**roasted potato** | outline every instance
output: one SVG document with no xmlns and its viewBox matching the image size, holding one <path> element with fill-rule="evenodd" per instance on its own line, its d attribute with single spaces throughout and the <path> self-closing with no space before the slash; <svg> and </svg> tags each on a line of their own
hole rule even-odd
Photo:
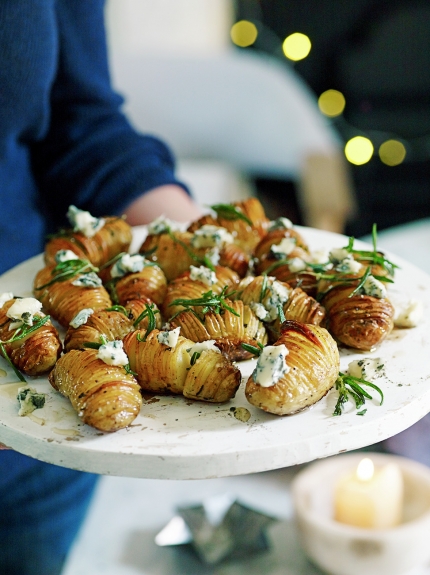
<svg viewBox="0 0 430 575">
<path fill-rule="evenodd" d="M 90 349 L 86 350 L 71 350 L 60 358 L 48 377 L 52 387 L 70 399 L 73 407 L 83 422 L 105 432 L 112 432 L 126 427 L 132 423 L 139 413 L 142 402 L 140 388 L 133 375 L 127 372 L 124 367 L 108 365 L 102 360 L 97 358 L 97 350 Z"/>
<path fill-rule="evenodd" d="M 272 385 L 266 387 L 255 382 L 253 373 L 249 378 L 246 384 L 245 393 L 247 400 L 253 405 L 275 415 L 290 415 L 296 413 L 317 402 L 332 388 L 338 376 L 340 363 L 338 349 L 334 340 L 327 330 L 319 326 L 309 325 L 290 320 L 283 323 L 281 327 L 281 335 L 274 347 L 284 345 L 288 351 L 285 359 L 281 358 L 286 366 L 286 372 Z"/>
<path fill-rule="evenodd" d="M 103 227 L 97 231 L 93 237 L 86 237 L 82 232 L 75 232 L 71 229 L 67 230 L 52 238 L 46 243 L 44 256 L 46 265 L 50 266 L 56 263 L 55 257 L 58 251 L 63 250 L 71 250 L 81 259 L 90 261 L 94 266 L 99 267 L 106 263 L 119 253 L 126 252 L 129 248 L 132 238 L 131 226 L 121 217 L 104 217 L 105 223 Z"/>
<path fill-rule="evenodd" d="M 17 369 L 30 376 L 38 376 L 49 372 L 54 366 L 62 351 L 62 346 L 59 335 L 56 329 L 49 320 L 36 330 L 23 337 L 9 343 L 4 343 L 4 348 L 7 355 Z M 0 310 L 0 341 L 5 342 L 11 340 L 14 336 L 18 336 L 20 332 L 19 328 L 9 329 L 14 320 L 7 316 L 8 311 L 18 298 L 14 298 L 5 302 Z M 43 319 L 46 315 L 39 311 L 34 317 L 34 326 L 39 318 Z"/>
<path fill-rule="evenodd" d="M 90 308 L 95 311 L 105 309 L 111 306 L 112 304 L 109 294 L 103 286 L 91 287 L 87 287 L 79 285 L 72 285 L 77 278 L 74 277 L 63 281 L 55 281 L 56 277 L 54 271 L 56 266 L 47 266 L 38 272 L 34 280 L 33 291 L 34 295 L 43 305 L 44 310 L 49 314 L 63 326 L 67 327 L 76 314 L 83 309 Z"/>
</svg>

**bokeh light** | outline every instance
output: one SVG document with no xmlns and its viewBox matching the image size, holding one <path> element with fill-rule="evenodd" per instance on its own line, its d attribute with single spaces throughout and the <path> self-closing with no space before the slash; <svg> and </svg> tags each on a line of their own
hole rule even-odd
<svg viewBox="0 0 430 575">
<path fill-rule="evenodd" d="M 356 136 L 351 139 L 346 143 L 345 148 L 345 155 L 349 162 L 356 165 L 362 165 L 368 162 L 371 158 L 373 154 L 374 150 L 373 144 L 369 139 L 362 136 Z"/>
<path fill-rule="evenodd" d="M 321 112 L 325 115 L 331 117 L 335 117 L 340 115 L 343 113 L 345 106 L 345 97 L 339 90 L 329 89 L 321 94 L 318 100 L 318 105 Z"/>
<path fill-rule="evenodd" d="M 296 61 L 302 60 L 307 57 L 311 49 L 311 42 L 308 36 L 304 34 L 296 32 L 290 35 L 284 40 L 283 45 L 283 51 L 286 57 L 291 60 Z"/>
<path fill-rule="evenodd" d="M 247 47 L 252 45 L 256 40 L 258 35 L 258 31 L 256 26 L 251 22 L 246 20 L 242 20 L 235 23 L 232 27 L 230 33 L 231 39 L 234 44 L 240 47 Z"/>
<path fill-rule="evenodd" d="M 395 166 L 401 164 L 404 160 L 406 156 L 406 149 L 402 142 L 398 140 L 392 139 L 386 141 L 380 146 L 379 151 L 379 157 L 383 163 L 389 166 Z"/>
</svg>

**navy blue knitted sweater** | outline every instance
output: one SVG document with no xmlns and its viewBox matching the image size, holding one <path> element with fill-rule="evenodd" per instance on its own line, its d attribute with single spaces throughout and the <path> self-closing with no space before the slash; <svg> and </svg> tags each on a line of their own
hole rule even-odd
<svg viewBox="0 0 430 575">
<path fill-rule="evenodd" d="M 138 135 L 130 126 L 120 110 L 122 99 L 111 90 L 107 62 L 103 16 L 104 0 L 0 0 L 0 272 L 42 250 L 44 234 L 63 224 L 68 205 L 73 204 L 98 216 L 118 213 L 140 194 L 159 185 L 175 183 L 173 159 L 169 149 L 155 137 Z"/>
</svg>

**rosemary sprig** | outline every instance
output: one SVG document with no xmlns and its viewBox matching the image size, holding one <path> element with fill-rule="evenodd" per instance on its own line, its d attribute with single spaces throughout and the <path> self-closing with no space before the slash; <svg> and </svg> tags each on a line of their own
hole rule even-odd
<svg viewBox="0 0 430 575">
<path fill-rule="evenodd" d="M 245 343 L 241 343 L 241 347 L 246 351 L 258 357 L 261 353 L 264 347 L 260 342 L 257 342 L 257 346 L 254 346 L 250 344 Z"/>
<path fill-rule="evenodd" d="M 380 394 L 380 405 L 382 405 L 384 398 L 382 390 L 376 385 L 361 378 L 354 377 L 340 372 L 335 384 L 335 388 L 340 393 L 334 409 L 333 415 L 337 416 L 342 414 L 344 404 L 348 402 L 350 397 L 355 401 L 356 409 L 360 409 L 365 403 L 365 399 L 373 399 L 371 395 L 362 387 L 363 385 L 374 389 Z M 365 409 L 358 413 L 364 416 Z"/>
<path fill-rule="evenodd" d="M 76 259 L 58 263 L 53 269 L 51 273 L 54 276 L 52 280 L 41 286 L 36 287 L 35 290 L 41 290 L 57 282 L 66 281 L 78 275 L 90 272 L 95 272 L 96 274 L 99 270 L 88 261 Z"/>
<path fill-rule="evenodd" d="M 354 237 L 350 237 L 348 244 L 345 248 L 349 253 L 353 254 L 357 261 L 370 261 L 371 264 L 375 265 L 379 265 L 387 271 L 389 275 L 394 276 L 396 267 L 397 269 L 400 267 L 389 260 L 377 250 L 377 227 L 375 222 L 372 227 L 372 237 L 373 251 L 365 250 L 358 250 L 354 249 Z"/>
<path fill-rule="evenodd" d="M 176 237 L 174 233 L 169 230 L 167 232 L 169 236 L 172 240 L 183 248 L 191 259 L 201 265 L 208 267 L 211 271 L 215 272 L 216 270 L 214 265 L 206 255 L 202 257 L 197 256 L 185 242 Z"/>
<path fill-rule="evenodd" d="M 14 333 L 10 339 L 6 340 L 0 340 L 0 353 L 11 367 L 21 382 L 26 382 L 26 380 L 20 371 L 16 367 L 12 362 L 9 356 L 6 351 L 5 345 L 13 343 L 28 337 L 32 333 L 48 322 L 51 316 L 47 315 L 43 317 L 37 316 L 36 320 L 32 326 L 24 324 L 16 329 Z"/>
<path fill-rule="evenodd" d="M 201 355 L 201 352 L 194 352 L 191 358 L 190 363 L 191 366 L 195 365 L 195 364 Z"/>
<path fill-rule="evenodd" d="M 259 300 L 260 304 L 261 303 L 266 295 L 268 287 L 268 276 L 267 274 L 263 274 L 263 278 L 262 283 Z"/>
<path fill-rule="evenodd" d="M 217 216 L 229 220 L 240 220 L 245 221 L 248 225 L 253 226 L 253 223 L 238 207 L 231 204 L 215 204 L 210 206 L 211 209 L 216 212 Z"/>
<path fill-rule="evenodd" d="M 235 292 L 226 293 L 229 286 L 225 286 L 219 295 L 214 294 L 211 290 L 203 294 L 201 298 L 191 299 L 179 298 L 170 303 L 169 306 L 182 306 L 188 310 L 192 307 L 201 307 L 201 313 L 204 315 L 210 311 L 212 311 L 217 314 L 220 314 L 223 309 L 230 311 L 234 315 L 240 317 L 239 313 L 227 304 L 225 300 L 235 293 Z M 180 310 L 171 317 L 169 321 L 170 321 L 185 310 Z"/>
<path fill-rule="evenodd" d="M 148 325 L 145 333 L 143 339 L 138 333 L 136 337 L 139 342 L 145 342 L 149 334 L 154 330 L 156 326 L 156 322 L 155 313 L 159 313 L 159 311 L 153 309 L 153 304 L 145 304 L 145 309 L 138 317 L 134 322 L 135 327 L 146 317 L 148 317 Z"/>
</svg>

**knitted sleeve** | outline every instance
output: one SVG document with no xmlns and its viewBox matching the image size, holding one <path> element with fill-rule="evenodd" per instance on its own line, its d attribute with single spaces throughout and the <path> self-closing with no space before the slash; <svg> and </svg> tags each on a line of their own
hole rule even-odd
<svg viewBox="0 0 430 575">
<path fill-rule="evenodd" d="M 58 0 L 56 12 L 58 23 L 58 69 L 51 95 L 51 111 L 49 131 L 43 140 L 34 145 L 32 152 L 33 167 L 40 191 L 43 210 L 57 223 L 63 221 L 68 205 L 72 203 L 97 215 L 120 213 L 131 201 L 146 191 L 165 184 L 178 184 L 187 189 L 174 177 L 174 160 L 168 147 L 156 137 L 136 133 L 121 112 L 122 98 L 112 90 L 108 70 L 103 14 L 104 0 Z"/>
</svg>

